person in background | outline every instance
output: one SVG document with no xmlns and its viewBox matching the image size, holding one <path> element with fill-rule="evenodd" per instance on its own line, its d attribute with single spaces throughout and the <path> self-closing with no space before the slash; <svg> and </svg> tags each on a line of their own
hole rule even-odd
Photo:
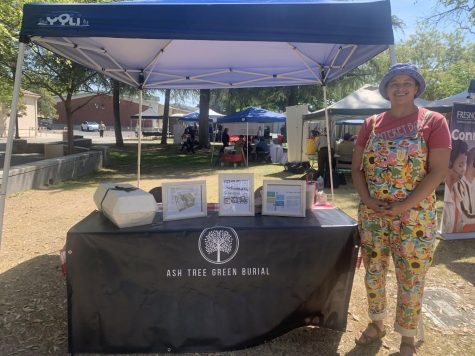
<svg viewBox="0 0 475 356">
<path fill-rule="evenodd" d="M 222 142 L 222 134 L 223 128 L 221 124 L 218 124 L 217 127 L 217 131 L 215 141 L 218 142 Z"/>
<path fill-rule="evenodd" d="M 326 186 L 330 186 L 330 171 L 329 156 L 332 160 L 332 168 L 335 169 L 335 161 L 333 155 L 333 150 L 334 152 L 333 146 L 329 149 L 328 145 L 327 134 L 325 128 L 320 136 L 319 136 L 317 149 L 318 149 L 317 155 L 318 169 L 317 176 L 323 177 Z"/>
<path fill-rule="evenodd" d="M 382 339 L 385 335 L 384 319 L 387 315 L 386 278 L 391 254 L 393 259 L 397 283 L 396 316 L 394 330 L 401 334 L 400 355 L 404 356 L 416 354 L 414 339 L 421 312 L 425 275 L 432 261 L 437 228 L 435 202 L 435 190 L 447 175 L 451 144 L 450 134 L 446 120 L 441 114 L 417 107 L 413 101 L 425 91 L 425 80 L 414 65 L 409 63 L 399 63 L 392 66 L 380 82 L 379 92 L 391 105 L 389 111 L 367 118 L 358 135 L 353 154 L 352 175 L 354 185 L 360 197 L 358 213 L 358 226 L 360 233 L 362 259 L 366 270 L 365 279 L 370 323 L 354 341 L 359 345 L 369 345 Z"/>
<path fill-rule="evenodd" d="M 194 154 L 195 153 L 194 148 L 194 142 L 192 138 L 192 134 L 193 128 L 192 126 L 188 126 L 187 129 L 186 127 L 182 136 L 182 145 L 180 151 L 182 153 L 185 149 L 188 154 L 190 152 Z"/>
<path fill-rule="evenodd" d="M 444 203 L 442 232 L 446 232 L 450 233 L 457 232 L 462 232 L 463 225 L 461 207 L 461 198 L 467 193 L 468 187 L 465 186 L 461 180 L 465 173 L 467 164 L 467 155 L 468 147 L 466 142 L 461 140 L 454 140 L 452 143 L 452 150 L 449 162 L 449 169 L 445 183 L 447 189 L 444 190 Z"/>
<path fill-rule="evenodd" d="M 245 146 L 246 142 L 244 139 L 244 135 L 239 135 L 239 136 L 238 140 L 234 142 L 235 147 L 238 147 L 243 148 Z"/>
<path fill-rule="evenodd" d="M 336 149 L 336 153 L 341 156 L 351 156 L 353 152 L 354 144 L 355 143 L 351 141 L 352 135 L 348 133 L 345 133 L 343 137 L 343 141 L 337 144 Z"/>
<path fill-rule="evenodd" d="M 239 139 L 236 141 L 234 143 L 235 150 L 237 154 L 241 154 L 243 159 L 244 163 L 247 164 L 245 153 L 245 150 L 247 150 L 246 142 L 244 139 L 244 135 L 239 135 Z"/>
<path fill-rule="evenodd" d="M 266 140 L 262 137 L 261 137 L 257 145 L 256 146 L 256 158 L 262 157 L 264 161 L 267 161 L 268 160 L 269 152 L 269 146 Z"/>
<path fill-rule="evenodd" d="M 264 134 L 263 135 L 264 139 L 269 140 L 271 139 L 270 131 L 270 127 L 269 126 L 265 126 L 264 130 Z"/>
<path fill-rule="evenodd" d="M 210 142 L 213 142 L 214 140 L 214 132 L 213 125 L 211 124 L 209 124 L 208 129 L 208 134 L 209 138 L 208 138 Z"/>
<path fill-rule="evenodd" d="M 228 128 L 224 128 L 224 130 L 222 134 L 222 143 L 223 145 L 221 149 L 220 148 L 220 153 L 224 153 L 225 146 L 226 147 L 228 147 L 230 142 L 230 137 L 228 131 L 229 131 Z"/>
<path fill-rule="evenodd" d="M 263 138 L 263 131 L 261 126 L 258 127 L 257 136 L 257 137 L 259 141 L 262 136 Z"/>
<path fill-rule="evenodd" d="M 286 124 L 285 122 L 281 128 L 280 127 L 280 132 L 282 136 L 282 143 L 286 143 L 287 141 L 287 135 Z"/>
<path fill-rule="evenodd" d="M 104 121 L 101 121 L 99 127 L 99 131 L 100 137 L 103 137 L 104 136 L 104 132 L 106 129 L 106 125 L 102 122 Z"/>
<path fill-rule="evenodd" d="M 311 130 L 311 137 L 309 138 L 312 138 L 314 142 L 313 143 L 315 152 L 318 156 L 318 152 L 320 136 L 321 135 L 319 131 L 318 131 L 316 127 L 315 129 Z"/>
</svg>

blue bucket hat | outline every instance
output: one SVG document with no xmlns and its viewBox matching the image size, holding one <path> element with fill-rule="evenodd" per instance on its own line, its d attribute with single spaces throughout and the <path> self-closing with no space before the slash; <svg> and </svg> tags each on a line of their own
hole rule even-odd
<svg viewBox="0 0 475 356">
<path fill-rule="evenodd" d="M 407 75 L 415 79 L 418 84 L 418 89 L 416 93 L 415 98 L 419 97 L 425 90 L 426 86 L 425 80 L 422 76 L 417 70 L 416 66 L 410 63 L 397 63 L 390 67 L 388 71 L 384 76 L 379 85 L 379 91 L 382 97 L 389 101 L 387 93 L 387 84 L 394 76 L 399 75 Z"/>
</svg>

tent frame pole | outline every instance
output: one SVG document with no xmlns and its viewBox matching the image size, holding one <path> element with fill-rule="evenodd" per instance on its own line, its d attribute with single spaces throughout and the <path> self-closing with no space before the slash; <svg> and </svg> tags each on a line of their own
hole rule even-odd
<svg viewBox="0 0 475 356">
<path fill-rule="evenodd" d="M 217 130 L 217 123 L 212 123 L 213 131 L 213 145 L 211 145 L 211 141 L 210 140 L 211 156 L 211 161 L 210 163 L 212 167 L 213 165 L 214 151 L 216 142 Z"/>
<path fill-rule="evenodd" d="M 325 123 L 327 130 L 327 136 L 326 134 L 327 140 L 328 151 L 329 171 L 330 169 L 329 176 L 330 179 L 331 197 L 333 203 L 334 197 L 334 193 L 333 176 L 332 172 L 333 172 L 332 162 L 333 150 L 331 146 L 331 140 L 330 136 L 332 132 L 330 128 L 330 123 L 328 111 L 327 100 L 327 96 L 326 85 L 324 84 L 322 85 L 324 98 L 325 119 Z"/>
<path fill-rule="evenodd" d="M 246 145 L 246 167 L 249 167 L 248 163 L 249 161 L 249 146 L 248 142 L 249 138 L 249 132 L 248 121 L 246 121 L 246 134 L 247 134 L 245 143 Z"/>
<path fill-rule="evenodd" d="M 139 108 L 138 129 L 138 140 L 137 161 L 137 187 L 140 187 L 141 173 L 141 147 L 142 125 L 142 121 L 143 99 L 143 89 L 140 89 L 139 94 Z"/>
<path fill-rule="evenodd" d="M 3 169 L 3 173 L 0 194 L 0 248 L 2 239 L 4 215 L 6 198 L 12 153 L 13 141 L 13 136 L 16 126 L 16 119 L 18 108 L 22 74 L 22 69 L 24 61 L 24 56 L 26 44 L 20 41 L 19 45 L 16 68 L 12 97 L 12 101 L 9 125 L 8 126 L 8 130 Z"/>
</svg>

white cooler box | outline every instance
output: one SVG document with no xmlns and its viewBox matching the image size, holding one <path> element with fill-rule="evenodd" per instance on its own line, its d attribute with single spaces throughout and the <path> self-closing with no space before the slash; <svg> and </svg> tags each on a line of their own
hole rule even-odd
<svg viewBox="0 0 475 356">
<path fill-rule="evenodd" d="M 103 183 L 98 188 L 94 194 L 94 201 L 98 209 L 109 219 L 120 228 L 136 226 L 149 224 L 153 222 L 157 209 L 157 204 L 154 198 L 151 194 L 129 184 Z"/>
</svg>

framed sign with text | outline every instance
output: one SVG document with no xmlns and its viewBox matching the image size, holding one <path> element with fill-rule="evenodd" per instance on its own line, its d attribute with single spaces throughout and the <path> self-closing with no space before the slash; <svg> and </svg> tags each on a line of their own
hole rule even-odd
<svg viewBox="0 0 475 356">
<path fill-rule="evenodd" d="M 163 183 L 162 186 L 163 212 L 163 220 L 177 220 L 198 217 L 202 217 L 207 215 L 206 185 L 206 181 L 181 181 L 183 182 Z"/>
<path fill-rule="evenodd" d="M 219 174 L 219 216 L 254 216 L 254 175 L 252 174 Z"/>
<path fill-rule="evenodd" d="M 286 216 L 305 217 L 305 208 L 306 181 L 300 180 L 263 180 L 263 192 L 262 215 L 273 215 Z"/>
</svg>

